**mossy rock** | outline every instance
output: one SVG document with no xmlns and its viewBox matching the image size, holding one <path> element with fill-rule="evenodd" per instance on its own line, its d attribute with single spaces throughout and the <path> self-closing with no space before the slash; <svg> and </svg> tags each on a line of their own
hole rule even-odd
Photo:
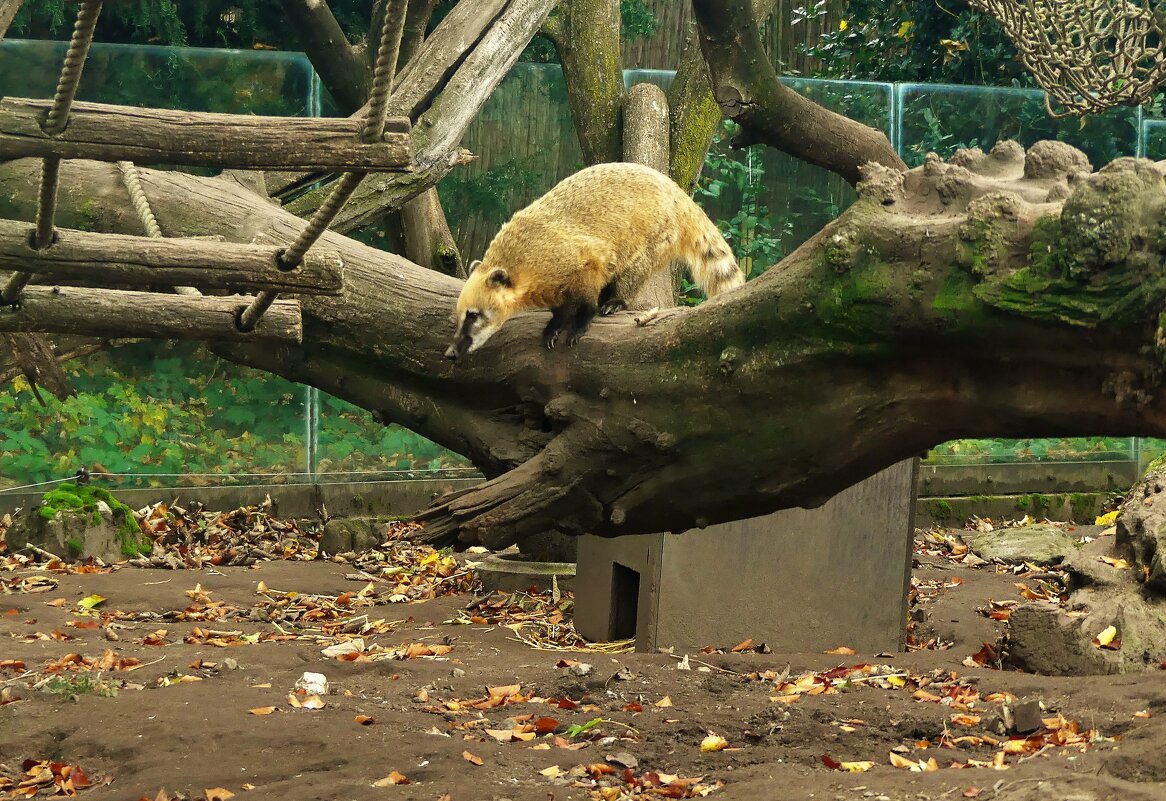
<svg viewBox="0 0 1166 801">
<path fill-rule="evenodd" d="M 1077 550 L 1077 540 L 1057 527 L 1045 523 L 1022 527 L 997 529 L 990 532 L 975 534 L 965 534 L 974 553 L 982 559 L 998 559 L 1008 562 L 1029 562 L 1045 565 L 1061 562 Z"/>
<path fill-rule="evenodd" d="M 81 560 L 97 558 L 108 562 L 150 554 L 153 544 L 142 532 L 130 508 L 103 488 L 65 484 L 45 494 L 39 507 L 17 517 L 7 535 L 10 549 L 17 550 L 30 544 L 52 553 L 64 560 Z"/>
</svg>

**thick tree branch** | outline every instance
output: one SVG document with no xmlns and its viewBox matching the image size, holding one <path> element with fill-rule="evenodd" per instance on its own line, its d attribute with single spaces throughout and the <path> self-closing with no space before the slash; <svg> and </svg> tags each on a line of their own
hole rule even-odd
<svg viewBox="0 0 1166 801">
<path fill-rule="evenodd" d="M 327 89 L 338 102 L 347 107 L 356 108 L 365 102 L 371 80 L 371 70 L 361 57 L 360 51 L 349 42 L 325 0 L 289 0 L 284 6 L 301 40 L 305 51 Z"/>
<path fill-rule="evenodd" d="M 669 173 L 677 183 L 688 191 L 694 188 L 712 139 L 722 119 L 721 110 L 713 96 L 707 65 L 700 47 L 695 23 L 691 23 L 680 63 L 668 92 L 670 114 L 671 146 Z M 767 18 L 772 11 L 776 0 L 754 0 L 755 19 L 759 22 Z"/>
<path fill-rule="evenodd" d="M 609 535 L 674 530 L 819 502 L 866 475 L 944 439 L 981 436 L 1166 435 L 1166 399 L 1162 368 L 1166 347 L 1159 316 L 1166 303 L 1166 267 L 1158 250 L 1161 209 L 1166 206 L 1166 168 L 1125 158 L 1092 175 L 1083 155 L 1060 143 L 1041 143 L 1025 154 L 1017 145 L 1001 144 L 990 155 L 961 151 L 949 165 L 934 159 L 909 173 L 870 165 L 857 202 L 832 224 L 763 276 L 696 309 L 669 309 L 643 328 L 624 315 L 600 319 L 574 349 L 549 352 L 537 345 L 546 314 L 519 315 L 469 359 L 452 366 L 442 358 L 459 282 L 328 231 L 320 244 L 341 253 L 346 267 L 342 296 L 302 298 L 304 343 L 280 348 L 232 347 L 222 353 L 339 395 L 467 454 L 494 479 L 444 502 L 429 513 L 428 536 L 438 542 L 507 544 L 548 526 Z M 272 245 L 292 239 L 304 223 L 227 181 L 145 170 L 142 181 L 161 224 L 171 236 L 220 234 L 232 241 Z M 113 165 L 67 161 L 62 175 L 61 221 L 97 214 L 111 228 L 137 231 Z M 0 165 L 0 216 L 27 216 L 35 202 L 34 161 Z"/>
<path fill-rule="evenodd" d="M 451 32 L 439 37 L 437 31 L 423 44 L 422 51 L 404 70 L 390 104 L 390 112 L 404 114 L 416 120 L 411 133 L 416 173 L 387 177 L 378 175 L 365 180 L 332 225 L 333 230 L 351 231 L 379 218 L 385 211 L 400 208 L 405 202 L 438 183 L 452 168 L 465 162 L 467 155 L 457 147 L 469 125 L 547 16 L 557 0 L 509 0 L 497 18 L 479 16 L 497 0 L 481 0 L 481 4 L 458 3 L 450 17 L 465 5 L 475 5 L 474 15 L 458 16 L 458 32 L 475 36 L 470 50 L 443 83 L 440 93 L 431 98 L 424 90 L 434 77 L 433 73 L 459 45 Z M 301 217 L 311 213 L 331 190 L 327 185 L 288 204 L 288 208 Z M 426 102 L 429 107 L 418 117 L 412 117 Z M 490 24 L 478 39 L 479 25 Z"/>
<path fill-rule="evenodd" d="M 825 109 L 783 85 L 765 55 L 750 0 L 693 0 L 695 16 L 700 32 L 700 45 L 711 74 L 713 94 L 723 114 L 739 123 L 748 139 L 744 144 L 762 142 L 807 162 L 835 172 L 853 185 L 860 181 L 862 164 L 872 162 L 903 171 L 906 165 L 891 146 L 884 134 L 870 127 Z"/>
<path fill-rule="evenodd" d="M 16 15 L 23 4 L 23 0 L 0 0 L 0 41 L 3 40 Z"/>
<path fill-rule="evenodd" d="M 623 84 L 620 51 L 620 9 L 618 0 L 564 0 L 557 13 L 555 25 L 544 29 L 554 43 L 562 65 L 570 109 L 586 164 L 617 161 L 621 158 L 621 123 Z"/>
</svg>

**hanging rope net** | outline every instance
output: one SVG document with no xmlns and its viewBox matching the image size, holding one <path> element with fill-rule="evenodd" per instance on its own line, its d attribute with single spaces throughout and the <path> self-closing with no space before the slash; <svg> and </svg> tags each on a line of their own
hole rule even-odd
<svg viewBox="0 0 1166 801">
<path fill-rule="evenodd" d="M 1049 114 L 1056 117 L 1077 116 L 1102 112 L 1120 105 L 1137 105 L 1147 101 L 1166 76 L 1166 21 L 1149 0 L 1139 3 L 1122 0 L 969 0 L 969 5 L 996 18 L 1018 50 L 1020 60 L 1044 91 Z"/>
</svg>

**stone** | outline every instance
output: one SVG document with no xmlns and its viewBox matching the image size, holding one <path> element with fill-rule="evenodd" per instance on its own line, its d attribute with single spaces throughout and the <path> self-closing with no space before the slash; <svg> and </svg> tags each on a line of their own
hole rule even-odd
<svg viewBox="0 0 1166 801">
<path fill-rule="evenodd" d="M 1138 572 L 1144 568 L 1147 574 L 1146 589 L 1159 595 L 1166 595 L 1166 469 L 1148 471 L 1140 483 L 1133 488 L 1120 508 L 1115 536 L 1115 552 L 1128 555 Z"/>
<path fill-rule="evenodd" d="M 572 562 L 557 562 L 535 561 L 523 554 L 491 554 L 475 566 L 475 574 L 486 591 L 525 592 L 533 588 L 540 592 L 550 592 L 556 584 L 561 592 L 574 592 L 576 565 Z"/>
<path fill-rule="evenodd" d="M 1075 538 L 1058 527 L 1047 524 L 1036 524 L 1022 527 L 997 529 L 992 531 L 965 535 L 973 552 L 981 558 L 988 560 L 998 559 L 1007 562 L 1028 562 L 1045 565 L 1061 562 L 1076 551 L 1078 544 Z"/>
<path fill-rule="evenodd" d="M 1010 654 L 1012 659 L 1031 671 L 1056 675 L 1083 675 L 1136 672 L 1156 668 L 1166 659 L 1166 600 L 1146 595 L 1132 577 L 1119 587 L 1088 587 L 1071 593 L 1068 608 L 1084 611 L 1088 614 L 1071 616 L 1053 604 L 1027 604 L 1014 609 L 1010 616 L 1011 639 Z M 1111 624 L 1117 629 L 1118 649 L 1101 648 L 1092 641 Z"/>
<path fill-rule="evenodd" d="M 107 562 L 115 562 L 150 553 L 153 545 L 141 532 L 131 510 L 103 489 L 63 485 L 45 495 L 41 505 L 24 510 L 15 516 L 6 536 L 9 550 L 14 552 L 29 546 L 35 546 L 66 561 L 83 561 L 91 558 Z"/>
<path fill-rule="evenodd" d="M 380 545 L 383 540 L 382 522 L 375 518 L 350 517 L 352 518 L 332 518 L 325 523 L 319 547 L 328 554 L 335 554 L 353 551 L 365 551 Z"/>
<path fill-rule="evenodd" d="M 1042 712 L 1039 701 L 1031 700 L 1018 703 L 1011 707 L 1012 720 L 1012 730 L 1019 734 L 1028 734 L 1038 730 L 1043 727 Z"/>
<path fill-rule="evenodd" d="M 1077 551 L 1066 558 L 1061 567 L 1069 572 L 1071 590 L 1091 586 L 1101 586 L 1115 587 L 1129 581 L 1130 568 L 1120 569 L 1103 561 L 1100 557 L 1110 556 L 1115 541 L 1109 537 L 1094 540 L 1081 546 Z"/>
</svg>

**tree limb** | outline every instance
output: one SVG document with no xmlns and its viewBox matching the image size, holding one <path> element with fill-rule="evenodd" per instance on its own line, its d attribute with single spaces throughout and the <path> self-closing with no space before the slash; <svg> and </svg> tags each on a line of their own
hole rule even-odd
<svg viewBox="0 0 1166 801">
<path fill-rule="evenodd" d="M 723 114 L 741 125 L 748 140 L 742 144 L 762 142 L 802 160 L 834 171 L 854 186 L 860 180 L 862 164 L 873 162 L 899 170 L 906 170 L 906 165 L 891 146 L 884 134 L 870 127 L 825 109 L 782 84 L 764 52 L 750 0 L 692 0 L 699 33 L 700 46 L 710 70 L 713 95 Z M 687 172 L 692 166 L 687 162 L 679 166 Z"/>
<path fill-rule="evenodd" d="M 556 24 L 544 29 L 554 43 L 562 65 L 567 91 L 568 102 L 586 164 L 617 161 L 621 158 L 621 124 L 623 85 L 620 48 L 620 10 L 618 0 L 564 0 L 556 15 Z"/>
<path fill-rule="evenodd" d="M 305 51 L 327 89 L 338 102 L 347 107 L 356 108 L 364 104 L 371 80 L 371 70 L 361 57 L 360 51 L 350 43 L 325 0 L 287 0 L 283 6 L 291 18 Z"/>
</svg>

